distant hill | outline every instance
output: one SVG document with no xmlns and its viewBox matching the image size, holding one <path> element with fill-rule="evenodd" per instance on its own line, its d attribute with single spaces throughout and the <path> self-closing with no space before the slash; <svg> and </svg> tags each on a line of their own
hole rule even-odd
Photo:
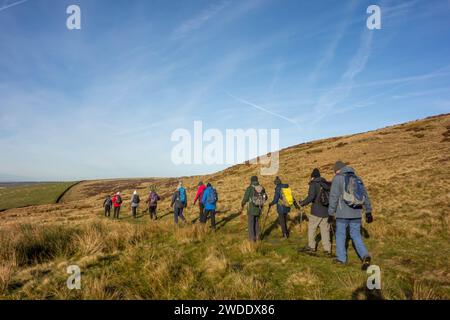
<svg viewBox="0 0 450 320">
<path fill-rule="evenodd" d="M 359 269 L 359 261 L 350 244 L 348 266 L 336 268 L 327 257 L 300 255 L 296 249 L 306 244 L 307 221 L 300 224 L 299 213 L 295 211 L 290 214 L 291 239 L 282 240 L 275 212 L 270 213 L 264 228 L 264 242 L 254 246 L 247 242 L 246 217 L 238 213 L 242 196 L 251 175 L 259 175 L 259 167 L 248 163 L 237 165 L 211 175 L 180 178 L 187 187 L 190 204 L 187 210 L 188 221 L 196 221 L 198 209 L 191 204 L 199 180 L 213 182 L 219 194 L 218 232 L 214 233 L 195 224 L 174 229 L 169 202 L 178 180 L 174 178 L 86 181 L 75 186 L 64 196 L 62 204 L 8 210 L 0 214 L 1 243 L 0 258 L 17 257 L 11 264 L 10 279 L 4 290 L 4 296 L 15 298 L 82 298 L 117 299 L 124 298 L 169 299 L 173 298 L 226 299 L 240 298 L 247 299 L 450 299 L 450 235 L 450 115 L 446 114 L 363 133 L 308 142 L 281 150 L 279 175 L 284 182 L 289 183 L 297 199 L 305 197 L 311 170 L 317 166 L 328 180 L 333 177 L 332 166 L 339 158 L 353 167 L 364 180 L 373 204 L 374 224 L 364 226 L 364 237 L 375 264 L 380 266 L 382 273 L 382 291 L 377 293 L 365 289 L 366 274 Z M 142 216 L 137 221 L 130 218 L 129 198 L 135 188 L 144 200 L 150 185 L 156 185 L 163 200 L 159 205 L 160 221 L 151 221 L 141 205 Z M 125 200 L 121 222 L 102 217 L 102 201 L 105 196 L 120 190 Z M 84 290 L 68 292 L 65 288 L 65 265 L 79 264 L 83 272 Z M 260 180 L 272 197 L 273 193 L 273 176 L 260 176 Z M 33 244 L 42 244 L 40 251 L 32 251 Z"/>
</svg>

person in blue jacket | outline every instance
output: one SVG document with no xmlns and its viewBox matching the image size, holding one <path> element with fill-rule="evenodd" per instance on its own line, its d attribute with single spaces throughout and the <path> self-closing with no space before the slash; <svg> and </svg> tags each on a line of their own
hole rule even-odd
<svg viewBox="0 0 450 320">
<path fill-rule="evenodd" d="M 206 217 L 210 216 L 211 220 L 211 227 L 215 232 L 216 228 L 215 218 L 216 210 L 216 204 L 218 200 L 218 198 L 216 190 L 212 187 L 211 183 L 208 183 L 205 190 L 204 190 L 202 198 L 202 202 L 204 205 L 204 213 L 205 217 Z"/>
</svg>

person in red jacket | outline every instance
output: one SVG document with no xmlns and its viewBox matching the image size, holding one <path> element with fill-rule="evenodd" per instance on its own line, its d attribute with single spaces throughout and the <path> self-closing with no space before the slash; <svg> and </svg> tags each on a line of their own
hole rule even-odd
<svg viewBox="0 0 450 320">
<path fill-rule="evenodd" d="M 193 204 L 195 205 L 198 199 L 199 207 L 199 217 L 200 223 L 206 223 L 206 217 L 204 213 L 204 205 L 202 202 L 203 192 L 205 191 L 206 187 L 203 183 L 202 180 L 200 183 L 199 181 L 198 187 Z"/>
<path fill-rule="evenodd" d="M 122 198 L 120 194 L 120 192 L 117 192 L 112 199 L 113 204 L 114 208 L 114 218 L 115 218 L 119 219 L 119 215 L 122 202 Z"/>
</svg>

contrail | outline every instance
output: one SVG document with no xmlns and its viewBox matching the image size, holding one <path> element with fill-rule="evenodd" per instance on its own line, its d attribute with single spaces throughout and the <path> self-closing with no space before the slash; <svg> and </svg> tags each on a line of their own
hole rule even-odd
<svg viewBox="0 0 450 320">
<path fill-rule="evenodd" d="M 300 129 L 300 125 L 295 121 L 289 118 L 279 114 L 271 111 L 260 106 L 245 100 L 241 98 L 235 96 L 225 91 L 226 94 L 232 98 L 242 103 L 246 104 L 255 108 L 271 115 L 279 118 L 289 122 L 293 124 L 298 128 Z"/>
<path fill-rule="evenodd" d="M 17 5 L 27 2 L 29 0 L 23 0 L 19 1 L 12 3 L 8 5 L 2 6 L 4 7 L 0 7 L 0 11 L 2 11 Z"/>
</svg>

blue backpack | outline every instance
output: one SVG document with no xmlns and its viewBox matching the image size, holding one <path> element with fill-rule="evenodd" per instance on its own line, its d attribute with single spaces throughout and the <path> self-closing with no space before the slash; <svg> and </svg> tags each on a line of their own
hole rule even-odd
<svg viewBox="0 0 450 320">
<path fill-rule="evenodd" d="M 213 188 L 211 188 L 207 194 L 206 200 L 206 204 L 210 204 L 212 205 L 216 203 L 218 199 L 216 190 Z"/>
<path fill-rule="evenodd" d="M 344 175 L 344 184 L 343 199 L 346 204 L 350 207 L 356 209 L 360 209 L 364 204 L 366 200 L 366 190 L 363 183 L 361 179 L 353 173 L 349 173 Z"/>
<path fill-rule="evenodd" d="M 179 201 L 183 203 L 183 204 L 186 203 L 186 192 L 184 188 L 182 187 L 180 187 L 178 191 L 179 199 Z"/>
</svg>

